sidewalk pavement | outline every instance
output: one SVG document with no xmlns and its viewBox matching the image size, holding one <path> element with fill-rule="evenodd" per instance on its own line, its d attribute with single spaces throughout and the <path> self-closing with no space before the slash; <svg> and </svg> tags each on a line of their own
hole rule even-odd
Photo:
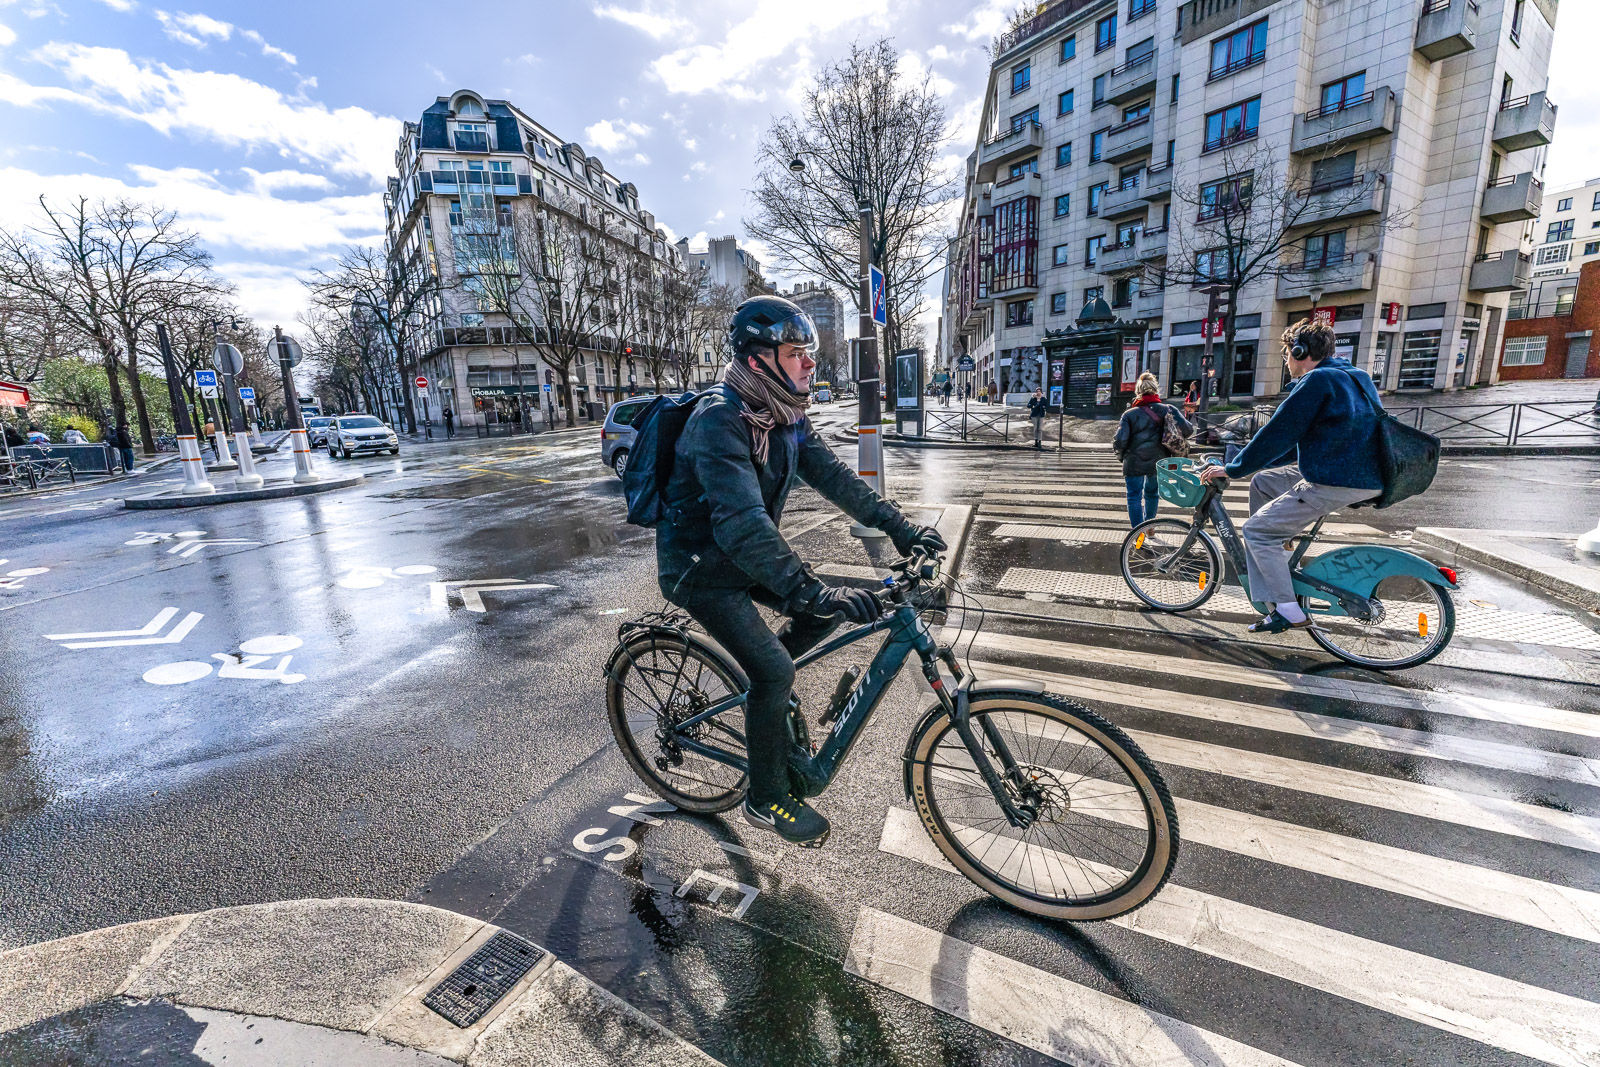
<svg viewBox="0 0 1600 1067">
<path fill-rule="evenodd" d="M 497 926 L 453 912 L 401 901 L 345 898 L 300 900 L 222 909 L 118 926 L 0 953 L 0 1063 L 89 1063 L 222 1063 L 235 1067 L 281 1064 L 371 1067 L 393 1064 L 487 1067 L 516 1064 L 591 1067 L 717 1067 L 717 1062 L 534 945 L 519 943 L 539 959 L 476 1023 L 459 1027 L 424 1004 L 424 998 L 500 931 Z M 469 1001 L 500 974 L 492 964 L 465 971 L 453 987 Z"/>
<path fill-rule="evenodd" d="M 1445 550 L 1446 565 L 1454 565 L 1459 560 L 1467 560 L 1490 566 L 1579 605 L 1590 611 L 1600 611 L 1600 558 L 1576 551 L 1577 535 L 1491 530 L 1475 530 L 1420 527 L 1414 531 L 1413 540 Z"/>
</svg>

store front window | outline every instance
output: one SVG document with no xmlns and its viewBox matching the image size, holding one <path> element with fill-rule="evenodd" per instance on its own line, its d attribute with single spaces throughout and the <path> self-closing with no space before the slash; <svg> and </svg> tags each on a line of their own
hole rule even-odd
<svg viewBox="0 0 1600 1067">
<path fill-rule="evenodd" d="M 1441 330 L 1411 332 L 1404 335 L 1400 367 L 1398 389 L 1421 389 L 1434 387 L 1441 341 Z"/>
</svg>

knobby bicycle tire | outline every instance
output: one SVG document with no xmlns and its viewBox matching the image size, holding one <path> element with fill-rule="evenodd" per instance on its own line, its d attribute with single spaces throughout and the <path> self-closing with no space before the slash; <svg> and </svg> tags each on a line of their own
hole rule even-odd
<svg viewBox="0 0 1600 1067">
<path fill-rule="evenodd" d="M 641 632 L 614 651 L 607 674 L 607 718 L 620 750 L 635 773 L 661 797 L 683 810 L 707 815 L 729 810 L 742 800 L 747 785 L 743 772 L 687 750 L 678 750 L 682 763 L 673 763 L 668 750 L 659 742 L 656 730 L 675 713 L 681 720 L 694 710 L 708 675 L 717 682 L 717 691 L 698 703 L 700 707 L 743 690 L 732 667 L 705 646 L 674 635 Z M 738 756 L 745 756 L 743 743 L 719 723 L 720 715 L 699 729 L 703 739 Z M 678 663 L 687 665 L 674 688 L 672 682 Z M 658 768 L 656 759 L 667 759 L 669 770 Z M 740 727 L 743 718 L 730 711 Z"/>
<path fill-rule="evenodd" d="M 1096 748 L 1122 772 L 1138 796 L 1146 844 L 1120 884 L 1076 897 L 1034 892 L 1003 874 L 1008 863 L 1051 877 L 1049 865 L 1053 856 L 1065 881 L 1093 878 L 1110 865 L 1038 845 L 1025 838 L 1047 822 L 1043 817 L 1028 831 L 1009 830 L 1002 817 L 989 820 L 997 829 L 991 832 L 951 816 L 945 796 L 963 787 L 975 803 L 988 787 L 974 788 L 972 770 L 950 764 L 952 752 L 965 753 L 948 715 L 931 718 L 912 741 L 911 792 L 920 820 L 941 853 L 963 875 L 990 894 L 1029 914 L 1072 921 L 1104 920 L 1131 912 L 1149 901 L 1168 880 L 1177 861 L 1180 843 L 1177 816 L 1169 790 L 1154 763 L 1123 731 L 1088 708 L 1052 695 L 999 689 L 975 696 L 971 702 L 972 726 L 981 738 L 981 717 L 1010 713 L 1047 719 L 1082 738 L 1071 743 Z M 1102 790 L 1108 783 L 1088 772 L 1101 764 L 1096 760 L 1066 790 L 1086 813 L 1093 811 L 1093 802 L 1114 796 Z M 1093 841 L 1099 824 L 1130 824 L 1137 815 L 1133 808 L 1106 808 L 1097 814 L 1087 814 L 1074 832 L 1080 840 Z M 1057 784 L 1075 772 L 1068 768 L 1043 768 L 1015 752 L 1019 765 L 1029 765 L 1031 774 L 1053 773 Z M 1026 725 L 1020 737 L 1048 736 L 1043 723 Z M 1072 871 L 1061 857 L 1075 861 L 1083 874 Z M 1009 843 L 1011 848 L 996 866 L 994 859 Z M 1000 811 L 990 792 L 987 802 Z M 962 774 L 970 777 L 964 786 L 958 781 Z M 1049 825 L 1067 826 L 1059 820 Z"/>
</svg>

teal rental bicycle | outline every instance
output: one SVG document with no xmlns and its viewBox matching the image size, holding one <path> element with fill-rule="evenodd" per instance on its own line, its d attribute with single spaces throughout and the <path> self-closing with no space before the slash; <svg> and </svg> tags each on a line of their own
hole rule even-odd
<svg viewBox="0 0 1600 1067">
<path fill-rule="evenodd" d="M 1297 599 L 1314 623 L 1308 632 L 1317 645 L 1347 662 L 1378 670 L 1410 668 L 1434 658 L 1448 645 L 1456 624 L 1451 590 L 1456 589 L 1456 574 L 1414 554 L 1385 545 L 1345 546 L 1303 561 L 1323 524 L 1321 520 L 1297 538 L 1289 561 Z M 1271 607 L 1251 597 L 1244 544 L 1222 502 L 1227 478 L 1204 484 L 1197 475 L 1198 468 L 1190 458 L 1168 458 L 1157 462 L 1158 490 L 1163 500 L 1194 510 L 1191 521 L 1169 518 L 1150 519 L 1133 528 L 1121 544 L 1120 571 L 1130 589 L 1148 606 L 1164 612 L 1186 612 L 1206 604 L 1224 581 L 1224 561 L 1218 538 L 1254 611 L 1264 615 Z M 1217 539 L 1205 530 L 1208 522 L 1216 528 Z"/>
<path fill-rule="evenodd" d="M 902 753 L 903 787 L 938 850 L 966 877 L 993 895 L 1031 914 L 1076 921 L 1105 919 L 1133 911 L 1160 890 L 1176 863 L 1179 842 L 1177 818 L 1168 789 L 1152 761 L 1124 732 L 1089 709 L 1048 693 L 1040 683 L 997 678 L 980 681 L 932 636 L 930 620 L 944 609 L 936 594 L 937 561 L 915 557 L 892 568 L 897 576 L 885 581 L 882 616 L 822 643 L 795 661 L 800 669 L 862 639 L 882 633 L 884 640 L 866 671 L 846 670 L 819 723 L 831 726 L 819 746 L 811 746 L 807 721 L 791 699 L 790 727 L 799 751 L 812 752 L 806 790 L 813 795 L 827 788 L 907 659 L 916 655 L 936 699 L 914 726 Z M 733 659 L 708 636 L 688 629 L 685 616 L 657 612 L 623 624 L 606 669 L 609 722 L 623 754 L 636 773 L 662 798 L 691 813 L 716 813 L 735 807 L 745 794 L 747 766 L 742 717 L 749 683 Z"/>
</svg>

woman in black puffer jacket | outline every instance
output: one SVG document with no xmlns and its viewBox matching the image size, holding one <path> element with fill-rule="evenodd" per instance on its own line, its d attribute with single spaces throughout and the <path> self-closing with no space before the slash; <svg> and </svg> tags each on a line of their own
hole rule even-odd
<svg viewBox="0 0 1600 1067">
<path fill-rule="evenodd" d="M 1131 526 L 1155 517 L 1159 501 L 1155 463 L 1171 454 L 1161 445 L 1165 420 L 1170 412 L 1184 436 L 1192 434 L 1192 426 L 1179 409 L 1159 401 L 1159 385 L 1154 375 L 1148 372 L 1140 376 L 1135 387 L 1136 397 L 1132 405 L 1122 416 L 1112 447 L 1122 461 Z"/>
</svg>

